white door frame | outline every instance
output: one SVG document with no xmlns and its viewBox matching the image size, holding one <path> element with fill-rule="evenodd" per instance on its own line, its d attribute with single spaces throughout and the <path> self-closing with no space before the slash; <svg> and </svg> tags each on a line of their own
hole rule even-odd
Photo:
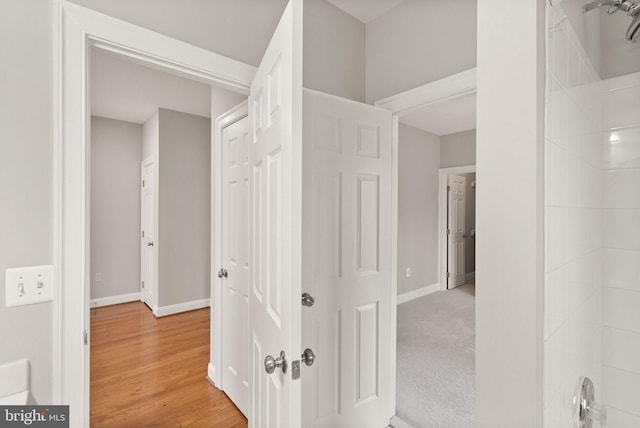
<svg viewBox="0 0 640 428">
<path fill-rule="evenodd" d="M 211 336 L 210 345 L 210 362 L 208 368 L 208 377 L 218 389 L 224 390 L 224 382 L 221 370 L 215 369 L 222 367 L 222 346 L 223 328 L 222 305 L 223 288 L 222 279 L 217 277 L 217 272 L 223 265 L 222 248 L 222 239 L 216 239 L 223 236 L 222 214 L 223 194 L 223 165 L 222 160 L 223 132 L 225 128 L 248 116 L 248 99 L 224 113 L 215 119 L 213 123 L 213 142 L 214 146 L 211 155 L 212 172 L 215 176 L 211 209 L 213 238 L 212 243 L 211 263 L 212 299 L 211 306 L 213 310 L 213 325 L 210 332 Z"/>
<path fill-rule="evenodd" d="M 447 183 L 448 175 L 455 174 L 463 174 L 476 172 L 476 164 L 456 167 L 442 168 L 439 169 L 439 178 L 438 193 L 439 207 L 438 234 L 439 240 L 438 263 L 438 276 L 440 284 L 440 290 L 447 290 L 447 280 L 446 276 L 447 268 L 447 237 L 446 233 L 447 223 Z"/>
<path fill-rule="evenodd" d="M 70 424 L 77 427 L 89 425 L 89 354 L 88 350 L 89 316 L 89 248 L 90 156 L 89 65 L 91 48 L 107 51 L 156 69 L 247 95 L 256 69 L 246 64 L 63 0 L 54 0 L 53 10 L 54 70 L 54 219 L 53 256 L 57 287 L 54 294 L 53 313 L 53 397 L 54 403 L 67 404 L 72 408 Z"/>
</svg>

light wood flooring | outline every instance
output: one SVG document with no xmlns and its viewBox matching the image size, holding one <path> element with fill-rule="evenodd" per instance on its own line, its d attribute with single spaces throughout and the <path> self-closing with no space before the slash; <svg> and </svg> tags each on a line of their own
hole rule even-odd
<svg viewBox="0 0 640 428">
<path fill-rule="evenodd" d="M 210 321 L 208 308 L 156 319 L 144 303 L 136 302 L 91 309 L 91 427 L 125 428 L 166 427 L 218 427 L 222 428 L 247 427 L 247 420 L 224 393 L 212 386 L 206 378 L 209 359 Z"/>
</svg>

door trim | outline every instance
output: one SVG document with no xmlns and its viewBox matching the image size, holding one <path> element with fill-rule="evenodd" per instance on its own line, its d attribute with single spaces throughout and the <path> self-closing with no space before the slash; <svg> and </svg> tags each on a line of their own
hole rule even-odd
<svg viewBox="0 0 640 428">
<path fill-rule="evenodd" d="M 54 130 L 53 201 L 53 257 L 57 287 L 55 291 L 53 310 L 53 403 L 70 405 L 74 410 L 70 420 L 71 426 L 89 426 L 89 353 L 84 341 L 85 333 L 89 333 L 89 215 L 90 189 L 89 185 L 90 151 L 89 73 L 90 49 L 94 48 L 120 55 L 146 66 L 247 95 L 256 69 L 246 64 L 63 0 L 54 0 L 53 9 Z"/>
<path fill-rule="evenodd" d="M 476 164 L 463 166 L 444 168 L 439 168 L 439 183 L 438 187 L 439 199 L 438 231 L 439 242 L 438 261 L 438 276 L 440 285 L 439 290 L 447 290 L 447 280 L 446 276 L 447 268 L 447 237 L 446 233 L 447 217 L 447 190 L 446 192 L 448 174 L 463 174 L 476 172 Z"/>
<path fill-rule="evenodd" d="M 217 117 L 213 123 L 213 142 L 214 146 L 211 155 L 212 174 L 216 176 L 212 188 L 213 194 L 211 200 L 212 229 L 214 237 L 222 237 L 223 231 L 222 219 L 223 215 L 223 167 L 222 158 L 223 132 L 225 128 L 248 116 L 248 99 Z M 225 390 L 221 370 L 215 370 L 222 365 L 222 339 L 223 333 L 222 300 L 222 280 L 217 275 L 218 270 L 223 267 L 222 239 L 213 239 L 212 243 L 211 262 L 211 306 L 213 310 L 213 325 L 211 330 L 210 351 L 210 357 L 211 361 L 208 368 L 208 376 L 211 382 L 220 390 Z"/>
</svg>

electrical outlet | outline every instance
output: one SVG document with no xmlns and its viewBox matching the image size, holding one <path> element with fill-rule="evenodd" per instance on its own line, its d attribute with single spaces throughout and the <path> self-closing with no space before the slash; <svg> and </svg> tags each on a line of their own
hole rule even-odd
<svg viewBox="0 0 640 428">
<path fill-rule="evenodd" d="M 406 276 L 407 278 L 411 277 L 411 268 L 407 268 L 406 271 Z"/>
<path fill-rule="evenodd" d="M 7 269 L 5 279 L 6 299 L 5 303 L 7 307 L 25 305 L 44 302 L 53 300 L 53 289 L 54 283 L 53 266 L 47 265 L 45 266 L 39 266 Z"/>
</svg>

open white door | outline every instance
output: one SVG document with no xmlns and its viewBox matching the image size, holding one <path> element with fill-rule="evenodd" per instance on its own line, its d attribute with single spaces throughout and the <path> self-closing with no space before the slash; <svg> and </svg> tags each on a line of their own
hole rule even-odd
<svg viewBox="0 0 640 428">
<path fill-rule="evenodd" d="M 298 377 L 301 349 L 301 248 L 302 88 L 302 0 L 291 0 L 285 10 L 251 85 L 249 103 L 250 131 L 250 258 L 251 274 L 249 291 L 250 371 L 249 426 L 271 428 L 293 428 L 301 426 L 301 383 Z M 266 356 L 273 357 L 272 373 L 266 373 Z"/>
<path fill-rule="evenodd" d="M 221 279 L 222 289 L 222 357 L 221 372 L 223 389 L 244 415 L 248 415 L 249 382 L 248 333 L 248 286 L 249 280 L 248 247 L 249 157 L 249 119 L 246 117 L 224 128 L 222 132 L 222 177 L 223 181 L 222 202 L 222 268 L 218 275 Z"/>
<path fill-rule="evenodd" d="M 155 205 L 155 166 L 153 158 L 148 158 L 142 162 L 141 171 L 142 180 L 141 187 L 141 289 L 141 301 L 153 310 L 153 299 L 155 287 Z"/>
<path fill-rule="evenodd" d="M 313 305 L 303 308 L 303 347 L 312 349 L 317 358 L 313 365 L 302 369 L 303 391 L 303 427 L 385 427 L 395 412 L 395 345 L 392 330 L 396 324 L 393 308 L 395 304 L 392 271 L 392 171 L 393 129 L 391 111 L 313 91 L 304 90 L 303 215 L 303 292 L 309 292 L 314 299 Z"/>
<path fill-rule="evenodd" d="M 464 239 L 465 227 L 465 187 L 466 181 L 465 177 L 456 175 L 449 175 L 447 188 L 448 194 L 448 274 L 447 288 L 452 289 L 465 283 L 465 243 Z"/>
</svg>

